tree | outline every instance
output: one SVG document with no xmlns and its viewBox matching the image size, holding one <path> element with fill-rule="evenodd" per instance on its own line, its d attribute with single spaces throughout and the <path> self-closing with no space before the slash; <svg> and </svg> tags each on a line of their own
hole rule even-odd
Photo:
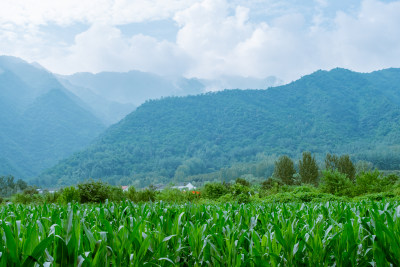
<svg viewBox="0 0 400 267">
<path fill-rule="evenodd" d="M 293 176 L 296 172 L 293 161 L 288 157 L 288 156 L 284 155 L 280 157 L 279 157 L 278 161 L 275 162 L 274 175 L 274 176 L 279 178 L 280 179 L 286 184 L 293 184 Z"/>
<path fill-rule="evenodd" d="M 323 170 L 323 175 L 321 181 L 321 186 L 320 184 L 321 191 L 327 193 L 339 196 L 352 196 L 352 193 L 354 185 L 346 175 L 337 171 L 338 170 L 325 170 L 324 172 Z"/>
<path fill-rule="evenodd" d="M 302 156 L 302 160 L 299 161 L 299 172 L 301 179 L 302 183 L 306 183 L 315 184 L 317 183 L 318 175 L 318 166 L 316 162 L 315 157 L 311 155 L 311 152 L 303 152 Z"/>
<path fill-rule="evenodd" d="M 338 165 L 338 170 L 339 172 L 345 174 L 353 183 L 355 180 L 355 178 L 356 170 L 354 165 L 350 159 L 349 155 L 343 155 L 339 158 Z"/>
<path fill-rule="evenodd" d="M 325 166 L 326 170 L 334 171 L 336 170 L 343 174 L 344 174 L 353 182 L 355 182 L 356 169 L 354 165 L 350 159 L 349 155 L 343 155 L 339 157 L 333 154 L 332 155 L 328 153 L 326 156 L 325 161 Z"/>
<path fill-rule="evenodd" d="M 339 158 L 334 154 L 327 153 L 325 160 L 325 169 L 333 171 L 337 169 L 338 164 L 339 160 Z"/>
<path fill-rule="evenodd" d="M 235 181 L 236 184 L 240 184 L 244 186 L 250 187 L 251 186 L 250 182 L 245 179 L 241 178 L 237 178 Z"/>
</svg>

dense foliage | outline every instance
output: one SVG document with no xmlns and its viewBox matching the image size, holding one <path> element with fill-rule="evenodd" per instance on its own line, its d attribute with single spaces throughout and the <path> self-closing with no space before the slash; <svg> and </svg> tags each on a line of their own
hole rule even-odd
<svg viewBox="0 0 400 267">
<path fill-rule="evenodd" d="M 141 266 L 145 264 L 160 266 L 349 266 L 399 266 L 400 246 L 398 240 L 400 225 L 400 203 L 396 201 L 346 203 L 342 202 L 271 204 L 174 204 L 158 203 L 137 205 L 127 201 L 116 203 L 111 202 L 99 205 L 76 204 L 60 205 L 4 205 L 0 207 L 0 233 L 3 237 L 0 241 L 0 265 L 5 266 L 33 266 L 37 264 L 50 264 L 58 266 Z"/>
<path fill-rule="evenodd" d="M 318 161 L 327 152 L 351 153 L 353 158 L 366 159 L 379 165 L 378 159 L 380 154 L 392 147 L 400 137 L 400 94 L 399 69 L 392 69 L 366 74 L 357 73 L 342 69 L 335 69 L 329 72 L 319 71 L 287 85 L 263 90 L 233 90 L 186 97 L 170 97 L 155 101 L 148 101 L 124 119 L 111 127 L 89 148 L 72 156 L 41 175 L 35 182 L 41 184 L 74 184 L 88 178 L 101 178 L 113 184 L 132 184 L 141 187 L 151 184 L 186 180 L 213 181 L 227 178 L 224 172 L 232 168 L 240 175 L 228 178 L 233 179 L 246 174 L 265 179 L 272 174 L 270 166 L 265 164 L 265 159 L 275 154 L 285 154 L 298 159 L 303 151 L 311 151 Z M 397 154 L 386 164 L 394 169 L 398 168 L 400 160 Z M 377 152 L 376 157 L 368 151 Z"/>
</svg>

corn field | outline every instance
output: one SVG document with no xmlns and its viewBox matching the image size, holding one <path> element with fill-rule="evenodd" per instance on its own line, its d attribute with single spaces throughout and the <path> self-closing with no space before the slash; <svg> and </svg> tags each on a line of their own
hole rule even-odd
<svg viewBox="0 0 400 267">
<path fill-rule="evenodd" d="M 0 207 L 0 231 L 2 235 L 0 247 L 0 266 L 7 266 L 170 266 L 355 266 L 400 266 L 400 203 L 395 201 L 387 202 L 374 202 L 347 203 L 333 202 L 320 203 L 264 204 L 226 204 L 222 205 L 190 204 L 179 205 L 162 203 L 138 204 L 127 202 L 92 205 L 69 204 L 65 206 L 52 204 L 26 206 L 10 204 Z"/>
</svg>

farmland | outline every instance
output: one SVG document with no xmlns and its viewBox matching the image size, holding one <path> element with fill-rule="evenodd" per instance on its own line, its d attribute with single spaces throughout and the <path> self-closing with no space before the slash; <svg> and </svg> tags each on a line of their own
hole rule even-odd
<svg viewBox="0 0 400 267">
<path fill-rule="evenodd" d="M 74 203 L 66 205 L 51 204 L 33 205 L 6 204 L 0 207 L 1 225 L 0 266 L 33 266 L 37 263 L 55 266 L 138 266 L 146 264 L 159 266 L 300 266 L 343 266 L 356 265 L 399 266 L 400 244 L 398 238 L 400 234 L 400 204 L 397 200 L 375 202 L 367 201 L 352 202 L 288 203 L 228 204 L 168 204 L 164 202 L 136 204 L 130 201 L 112 202 L 101 204 L 82 204 Z"/>
</svg>

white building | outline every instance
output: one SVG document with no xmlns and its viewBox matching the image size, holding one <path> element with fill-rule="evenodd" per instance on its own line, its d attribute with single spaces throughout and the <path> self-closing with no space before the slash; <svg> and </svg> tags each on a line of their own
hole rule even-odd
<svg viewBox="0 0 400 267">
<path fill-rule="evenodd" d="M 196 187 L 190 183 L 186 183 L 188 184 L 177 185 L 179 186 L 174 186 L 171 188 L 175 188 L 181 190 L 186 190 L 190 191 L 196 189 Z"/>
</svg>

